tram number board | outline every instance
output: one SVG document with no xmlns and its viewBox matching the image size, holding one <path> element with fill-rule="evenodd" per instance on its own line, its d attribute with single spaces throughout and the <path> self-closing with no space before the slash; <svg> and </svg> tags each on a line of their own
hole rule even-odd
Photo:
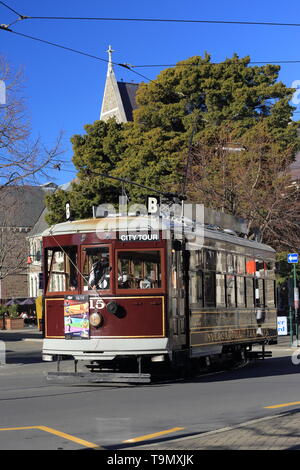
<svg viewBox="0 0 300 470">
<path fill-rule="evenodd" d="M 157 233 L 120 233 L 119 235 L 119 239 L 120 241 L 133 242 L 137 242 L 142 241 L 140 242 L 147 241 L 159 241 L 159 234 Z"/>
</svg>

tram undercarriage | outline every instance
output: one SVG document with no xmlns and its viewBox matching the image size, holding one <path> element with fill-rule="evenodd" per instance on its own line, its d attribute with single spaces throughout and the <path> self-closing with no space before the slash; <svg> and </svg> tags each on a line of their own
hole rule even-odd
<svg viewBox="0 0 300 470">
<path fill-rule="evenodd" d="M 231 345 L 222 348 L 222 352 L 218 354 L 206 355 L 204 354 L 192 357 L 189 350 L 176 351 L 172 354 L 163 354 L 154 356 L 148 355 L 142 355 L 117 356 L 111 360 L 93 360 L 89 362 L 76 359 L 73 362 L 73 371 L 63 371 L 64 359 L 69 359 L 69 356 L 52 356 L 50 360 L 56 360 L 57 370 L 48 373 L 47 380 L 52 381 L 71 384 L 82 383 L 117 383 L 140 384 L 153 383 L 163 380 L 186 379 L 196 377 L 209 372 L 215 372 L 224 370 L 233 369 L 255 359 L 264 359 L 267 357 L 272 357 L 272 352 L 265 349 L 266 344 L 264 343 L 253 343 L 245 345 Z M 79 370 L 78 365 L 82 362 L 88 371 Z M 260 346 L 261 349 L 252 349 L 253 346 Z"/>
</svg>

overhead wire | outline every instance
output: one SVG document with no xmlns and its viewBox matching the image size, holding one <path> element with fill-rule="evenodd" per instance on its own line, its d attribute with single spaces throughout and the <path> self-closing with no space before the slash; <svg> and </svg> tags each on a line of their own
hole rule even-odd
<svg viewBox="0 0 300 470">
<path fill-rule="evenodd" d="M 2 1 L 0 1 L 0 5 L 1 4 L 12 12 L 16 14 L 19 17 L 24 18 L 22 17 L 26 18 L 25 17 L 15 10 L 13 8 Z"/>
<path fill-rule="evenodd" d="M 296 27 L 300 27 L 300 23 L 291 23 L 259 21 L 251 21 L 229 20 L 221 20 L 199 19 L 168 18 L 141 18 L 107 17 L 85 17 L 63 16 L 27 16 L 23 18 L 29 19 L 48 20 L 92 21 L 112 21 L 145 22 L 183 23 L 206 24 L 218 24 L 241 25 L 250 26 L 252 25 L 257 26 Z M 14 11 L 13 9 L 8 6 L 3 3 L 5 2 L 0 2 L 8 8 Z M 16 11 L 15 13 L 19 15 Z"/>
<path fill-rule="evenodd" d="M 300 26 L 300 24 L 295 23 L 291 24 L 286 23 L 246 22 L 219 21 L 215 20 L 195 20 L 161 19 L 124 18 L 115 18 L 69 17 L 34 17 L 22 15 L 4 2 L 0 0 L 0 3 L 5 7 L 17 15 L 18 17 L 14 22 L 9 25 L 0 25 L 0 29 L 10 32 L 18 36 L 23 37 L 42 43 L 78 54 L 104 62 L 109 64 L 108 60 L 92 54 L 53 42 L 12 30 L 9 28 L 19 20 L 26 19 L 74 19 L 91 20 L 142 21 L 187 22 L 206 23 L 220 23 L 253 24 L 292 26 Z M 126 69 L 146 80 L 155 83 L 157 86 L 157 82 L 142 74 L 133 69 L 137 68 L 172 67 L 178 66 L 181 67 L 195 67 L 200 65 L 198 64 L 155 64 L 133 65 L 126 63 L 111 62 L 112 64 Z M 249 61 L 249 64 L 255 65 L 264 64 L 293 64 L 300 63 L 300 60 L 281 60 L 275 61 Z"/>
<path fill-rule="evenodd" d="M 62 17 L 56 16 L 31 16 L 23 15 L 1 0 L 0 3 L 2 5 L 18 16 L 18 18 L 9 25 L 1 25 L 0 28 L 11 32 L 17 35 L 21 36 L 50 45 L 76 53 L 108 63 L 107 60 L 94 55 L 65 46 L 18 32 L 16 32 L 8 28 L 17 22 L 17 21 L 26 19 L 69 20 L 122 21 L 151 22 L 166 22 L 189 23 L 229 24 L 252 25 L 277 26 L 287 26 L 300 27 L 300 23 L 287 23 L 265 22 L 236 21 L 228 20 L 204 20 L 182 19 L 143 18 L 131 18 L 79 17 L 70 17 L 66 16 Z M 151 64 L 133 65 L 126 63 L 113 63 L 113 64 L 121 67 L 126 68 L 136 74 L 150 82 L 153 80 L 138 72 L 132 69 L 139 68 L 172 67 L 178 66 L 187 67 L 199 66 L 199 64 Z M 269 61 L 251 61 L 248 63 L 254 65 L 267 64 L 295 64 L 300 63 L 300 60 L 273 60 Z"/>
<path fill-rule="evenodd" d="M 5 25 L 0 25 L 0 29 L 12 33 L 16 35 L 49 45 L 75 53 L 107 63 L 109 63 L 108 60 L 92 54 L 88 53 L 56 43 L 19 32 L 12 30 Z M 141 77 L 148 81 L 155 83 L 152 79 L 132 69 L 132 65 L 125 63 L 110 62 L 114 65 L 124 68 Z"/>
</svg>

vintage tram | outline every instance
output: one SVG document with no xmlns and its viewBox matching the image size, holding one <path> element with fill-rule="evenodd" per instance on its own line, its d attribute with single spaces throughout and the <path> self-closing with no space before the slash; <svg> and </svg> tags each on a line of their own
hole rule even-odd
<svg viewBox="0 0 300 470">
<path fill-rule="evenodd" d="M 188 236 L 180 234 L 180 228 L 175 236 L 169 225 L 162 223 L 151 231 L 148 218 L 139 216 L 138 229 L 133 217 L 117 216 L 65 222 L 51 227 L 43 235 L 44 285 L 44 325 L 43 360 L 49 360 L 73 357 L 75 366 L 74 372 L 52 372 L 55 376 L 75 378 L 78 374 L 76 367 L 77 361 L 84 361 L 89 370 L 83 379 L 94 381 L 108 381 L 147 382 L 151 380 L 148 365 L 160 362 L 172 368 L 184 367 L 195 361 L 206 362 L 212 358 L 228 354 L 242 354 L 256 344 L 263 344 L 277 339 L 277 325 L 275 289 L 275 252 L 271 247 L 238 236 L 232 232 L 209 225 L 193 226 Z"/>
</svg>

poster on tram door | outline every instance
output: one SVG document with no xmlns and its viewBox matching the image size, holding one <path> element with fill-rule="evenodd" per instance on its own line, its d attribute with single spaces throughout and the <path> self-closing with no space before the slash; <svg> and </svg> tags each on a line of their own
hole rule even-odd
<svg viewBox="0 0 300 470">
<path fill-rule="evenodd" d="M 89 339 L 89 300 L 88 296 L 84 295 L 68 295 L 64 297 L 64 323 L 65 339 Z"/>
</svg>

